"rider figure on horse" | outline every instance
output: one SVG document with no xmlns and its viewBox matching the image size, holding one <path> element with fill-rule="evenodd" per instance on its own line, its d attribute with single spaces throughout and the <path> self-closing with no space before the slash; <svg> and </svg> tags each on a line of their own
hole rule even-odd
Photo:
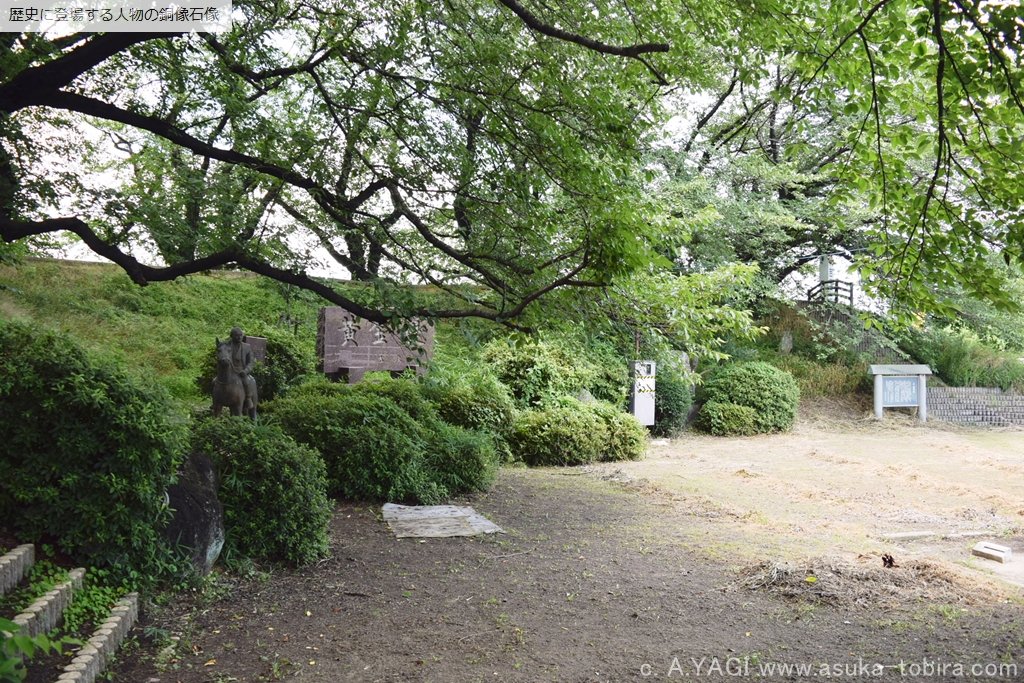
<svg viewBox="0 0 1024 683">
<path fill-rule="evenodd" d="M 231 368 L 233 372 L 237 373 L 241 380 L 245 390 L 245 394 L 247 405 L 256 406 L 256 382 L 250 373 L 256 359 L 251 347 L 245 340 L 245 336 L 241 328 L 234 326 L 230 332 L 231 354 Z"/>
</svg>

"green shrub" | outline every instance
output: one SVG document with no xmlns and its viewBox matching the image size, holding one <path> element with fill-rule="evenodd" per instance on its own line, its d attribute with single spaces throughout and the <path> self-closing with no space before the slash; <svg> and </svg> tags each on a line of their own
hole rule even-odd
<svg viewBox="0 0 1024 683">
<path fill-rule="evenodd" d="M 744 435 L 752 435 L 760 432 L 757 422 L 757 413 L 753 408 L 726 402 L 712 400 L 705 403 L 701 408 L 698 419 L 698 427 L 714 435 L 723 436 Z"/>
<path fill-rule="evenodd" d="M 497 472 L 498 460 L 493 440 L 487 433 L 468 430 L 441 422 L 433 428 L 426 453 L 426 464 L 432 480 L 436 482 L 451 495 L 481 491 L 486 491 L 493 482 Z"/>
<path fill-rule="evenodd" d="M 508 433 L 515 416 L 516 408 L 508 389 L 494 374 L 485 369 L 472 370 L 467 368 L 459 370 L 432 371 L 425 380 L 423 386 L 425 393 L 435 405 L 441 418 L 450 424 L 500 435 Z"/>
<path fill-rule="evenodd" d="M 580 402 L 570 398 L 560 399 L 560 404 L 520 413 L 515 422 L 510 437 L 510 444 L 515 455 L 530 466 L 578 465 L 597 461 L 609 440 L 608 431 L 601 417 L 593 410 L 586 409 Z"/>
<path fill-rule="evenodd" d="M 16 323 L 0 324 L 0 472 L 0 520 L 23 541 L 55 540 L 60 549 L 79 562 L 111 567 L 122 578 L 135 582 L 177 571 L 171 551 L 160 535 L 170 516 L 163 499 L 183 453 L 184 430 L 174 421 L 166 393 L 125 373 L 108 363 L 88 355 L 67 337 Z"/>
<path fill-rule="evenodd" d="M 425 465 L 425 439 L 423 431 L 407 412 L 386 396 L 360 393 L 347 388 L 336 392 L 301 391 L 292 393 L 266 406 L 266 413 L 276 419 L 284 430 L 295 439 L 320 451 L 326 463 L 330 493 L 348 499 L 434 504 L 443 500 L 447 492 L 429 478 Z"/>
<path fill-rule="evenodd" d="M 430 427 L 439 420 L 436 408 L 424 395 L 420 385 L 412 378 L 396 378 L 376 376 L 366 379 L 354 385 L 350 385 L 349 390 L 358 395 L 367 395 L 384 397 L 392 401 L 423 427 Z"/>
<path fill-rule="evenodd" d="M 408 414 L 420 428 L 425 456 L 424 474 L 427 480 L 437 485 L 443 496 L 486 490 L 494 480 L 497 468 L 497 458 L 494 439 L 484 430 L 474 431 L 450 424 L 441 418 L 435 405 L 426 396 L 424 387 L 413 378 L 380 376 L 366 379 L 350 388 L 354 394 L 385 397 L 393 402 Z"/>
<path fill-rule="evenodd" d="M 516 407 L 507 387 L 486 367 L 472 367 L 461 364 L 432 369 L 422 385 L 424 393 L 433 403 L 440 418 L 448 423 L 472 430 L 485 432 L 491 436 L 500 459 L 507 462 L 513 459 L 507 439 L 516 415 Z"/>
<path fill-rule="evenodd" d="M 266 333 L 267 345 L 265 361 L 256 363 L 252 374 L 257 383 L 260 401 L 270 401 L 286 392 L 288 388 L 299 383 L 305 376 L 313 371 L 313 359 L 308 357 L 294 336 L 273 331 Z"/>
<path fill-rule="evenodd" d="M 265 360 L 254 363 L 252 374 L 257 383 L 259 401 L 264 402 L 270 401 L 286 392 L 289 388 L 300 383 L 312 370 L 312 359 L 308 358 L 299 343 L 291 336 L 272 331 L 266 334 L 267 344 Z M 216 348 L 210 338 L 208 349 L 204 356 L 201 373 L 195 381 L 204 396 L 210 396 L 216 374 Z"/>
<path fill-rule="evenodd" d="M 718 370 L 705 382 L 702 392 L 706 402 L 716 402 L 722 404 L 733 404 L 754 409 L 754 424 L 758 433 L 785 431 L 793 426 L 800 394 L 798 386 L 792 375 L 765 362 L 755 361 L 727 365 Z"/>
<path fill-rule="evenodd" d="M 902 347 L 920 362 L 929 365 L 942 381 L 951 386 L 970 386 L 993 387 L 1024 392 L 1024 364 L 1019 361 L 1017 354 L 988 347 L 972 331 L 947 328 L 937 328 L 924 331 L 912 331 L 906 334 L 901 342 Z"/>
<path fill-rule="evenodd" d="M 693 384 L 680 373 L 664 365 L 659 367 L 656 379 L 655 406 L 655 423 L 651 431 L 657 436 L 668 437 L 676 436 L 685 429 L 693 400 L 692 388 Z"/>
<path fill-rule="evenodd" d="M 483 358 L 493 369 L 499 380 L 507 386 L 520 407 L 539 406 L 545 399 L 565 395 L 575 395 L 585 388 L 596 398 L 620 404 L 625 400 L 628 377 L 625 362 L 603 346 L 598 353 L 567 342 L 532 341 L 516 344 L 506 340 L 496 340 L 484 347 Z"/>
<path fill-rule="evenodd" d="M 216 469 L 219 481 L 219 497 L 224 509 L 225 543 L 222 555 L 227 562 L 244 558 L 256 560 L 281 561 L 298 565 L 307 564 L 327 555 L 328 544 L 327 528 L 332 509 L 326 493 L 327 483 L 324 462 L 316 451 L 295 441 L 276 426 L 256 423 L 244 417 L 229 417 L 221 419 L 204 419 L 195 426 L 192 436 L 192 452 L 210 457 Z"/>
<path fill-rule="evenodd" d="M 601 450 L 598 460 L 607 461 L 640 460 L 647 450 L 648 436 L 647 429 L 632 415 L 607 402 L 597 401 L 583 405 L 602 419 L 608 435 L 608 439 Z"/>
<path fill-rule="evenodd" d="M 314 381 L 292 389 L 287 396 L 267 406 L 267 414 L 280 422 L 285 430 L 298 440 L 320 450 L 326 462 L 332 493 L 348 498 L 435 503 L 451 495 L 486 489 L 493 480 L 497 465 L 494 441 L 489 434 L 452 426 L 441 419 L 433 403 L 426 398 L 424 388 L 413 379 L 376 376 L 354 385 Z"/>
</svg>

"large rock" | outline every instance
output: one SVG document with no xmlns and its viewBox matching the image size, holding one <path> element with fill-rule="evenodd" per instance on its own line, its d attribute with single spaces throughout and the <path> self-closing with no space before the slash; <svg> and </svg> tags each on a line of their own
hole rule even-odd
<svg viewBox="0 0 1024 683">
<path fill-rule="evenodd" d="M 217 495 L 218 482 L 211 459 L 203 455 L 193 455 L 182 465 L 177 482 L 168 488 L 169 503 L 173 516 L 166 532 L 168 540 L 173 544 L 179 544 L 189 550 L 192 562 L 199 573 L 206 574 L 210 572 L 224 545 L 225 537 L 222 506 Z"/>
</svg>

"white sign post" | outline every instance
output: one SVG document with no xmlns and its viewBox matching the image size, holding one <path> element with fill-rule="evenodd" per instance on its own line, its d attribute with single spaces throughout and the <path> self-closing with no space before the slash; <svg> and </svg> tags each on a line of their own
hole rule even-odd
<svg viewBox="0 0 1024 683">
<path fill-rule="evenodd" d="M 933 373 L 928 365 L 871 365 L 870 370 L 874 378 L 874 416 L 880 420 L 883 416 L 883 410 L 887 407 L 917 407 L 919 420 L 924 423 L 927 419 L 927 377 Z"/>
<path fill-rule="evenodd" d="M 654 361 L 634 361 L 631 365 L 632 388 L 630 398 L 630 411 L 642 425 L 649 426 L 653 425 L 655 421 L 655 375 L 656 365 Z"/>
</svg>

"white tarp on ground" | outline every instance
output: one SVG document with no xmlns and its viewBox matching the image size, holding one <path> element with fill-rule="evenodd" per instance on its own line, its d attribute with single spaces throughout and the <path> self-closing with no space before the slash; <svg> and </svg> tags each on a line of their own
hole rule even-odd
<svg viewBox="0 0 1024 683">
<path fill-rule="evenodd" d="M 436 506 L 406 506 L 387 503 L 382 508 L 383 517 L 398 538 L 410 537 L 431 538 L 438 538 L 475 535 L 493 533 L 505 533 L 502 529 L 470 507 L 464 507 L 444 505 Z"/>
</svg>

